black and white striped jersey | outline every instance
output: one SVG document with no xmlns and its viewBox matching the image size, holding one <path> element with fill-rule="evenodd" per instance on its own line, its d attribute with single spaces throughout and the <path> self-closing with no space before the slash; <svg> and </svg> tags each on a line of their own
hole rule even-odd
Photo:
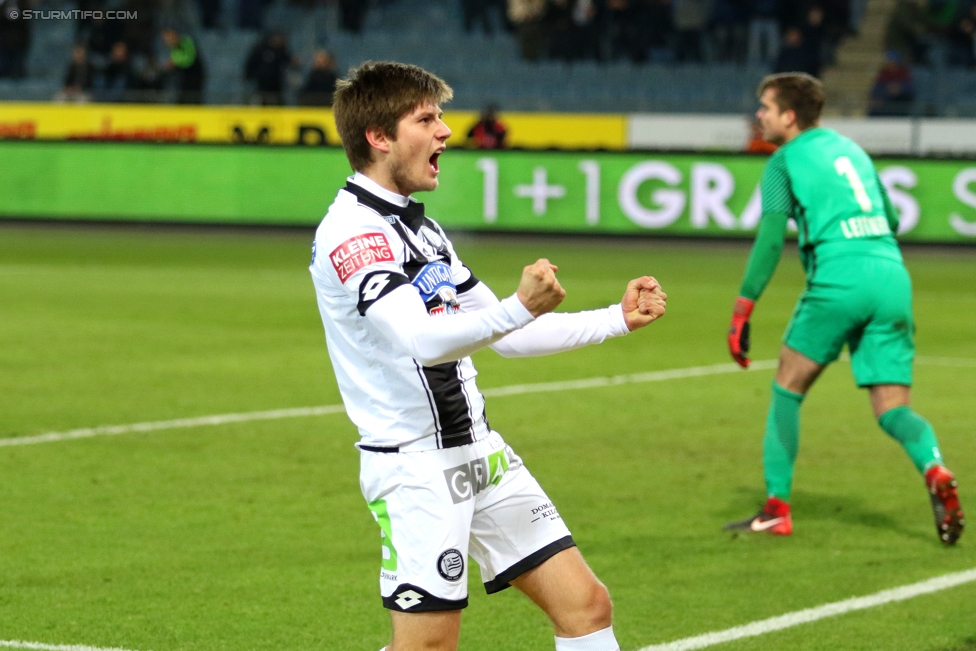
<svg viewBox="0 0 976 651">
<path fill-rule="evenodd" d="M 423 205 L 388 191 L 361 174 L 355 174 L 340 192 L 316 232 L 311 271 L 332 363 L 348 415 L 360 431 L 363 445 L 419 450 L 461 446 L 483 438 L 489 431 L 483 396 L 476 386 L 476 371 L 468 355 L 534 320 L 515 296 L 461 315 L 459 297 L 479 282 L 461 262 L 441 227 L 423 214 Z"/>
<path fill-rule="evenodd" d="M 316 232 L 311 270 L 330 355 L 346 410 L 362 436 L 361 445 L 409 450 L 427 450 L 464 445 L 485 437 L 489 430 L 484 398 L 475 382 L 476 371 L 468 355 L 488 345 L 505 357 L 536 356 L 566 351 L 629 333 L 620 304 L 578 313 L 548 313 L 534 320 L 515 294 L 500 300 L 463 265 L 441 227 L 424 215 L 423 205 L 384 189 L 358 172 L 339 193 Z"/>
</svg>

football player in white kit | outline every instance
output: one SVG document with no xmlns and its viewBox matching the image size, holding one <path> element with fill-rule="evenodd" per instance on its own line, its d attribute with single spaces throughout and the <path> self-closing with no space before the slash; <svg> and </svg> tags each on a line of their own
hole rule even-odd
<svg viewBox="0 0 976 651">
<path fill-rule="evenodd" d="M 554 505 L 514 452 L 489 425 L 469 354 L 488 346 L 505 356 L 543 355 L 597 343 L 647 325 L 665 313 L 666 295 L 655 280 L 647 276 L 630 281 L 620 304 L 589 312 L 553 314 L 565 294 L 555 276 L 556 267 L 543 258 L 525 268 L 516 294 L 499 300 L 459 259 L 448 237 L 410 195 L 438 187 L 439 158 L 452 131 L 442 121 L 441 104 L 451 99 L 452 91 L 441 79 L 414 65 L 369 61 L 337 85 L 333 112 L 353 173 L 316 231 L 311 272 L 333 367 L 348 415 L 360 430 L 361 490 L 381 529 L 382 553 L 380 587 L 383 604 L 392 614 L 393 640 L 387 651 L 455 650 L 458 642 L 462 609 L 467 605 L 468 557 L 478 562 L 489 594 L 514 585 L 542 608 L 553 622 L 558 651 L 618 651 L 612 628 L 610 595 L 584 561 Z"/>
</svg>

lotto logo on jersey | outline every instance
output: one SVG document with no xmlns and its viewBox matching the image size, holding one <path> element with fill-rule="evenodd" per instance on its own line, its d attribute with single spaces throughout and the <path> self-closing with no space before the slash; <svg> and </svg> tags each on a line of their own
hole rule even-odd
<svg viewBox="0 0 976 651">
<path fill-rule="evenodd" d="M 330 253 L 330 259 L 342 283 L 343 283 L 358 270 L 370 265 L 395 259 L 391 248 L 383 233 L 368 233 L 347 240 Z"/>
</svg>

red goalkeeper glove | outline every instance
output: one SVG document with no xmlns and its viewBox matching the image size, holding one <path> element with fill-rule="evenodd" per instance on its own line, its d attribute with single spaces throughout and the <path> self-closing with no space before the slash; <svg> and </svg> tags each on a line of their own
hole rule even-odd
<svg viewBox="0 0 976 651">
<path fill-rule="evenodd" d="M 735 303 L 731 325 L 728 335 L 728 342 L 730 353 L 735 361 L 745 369 L 749 366 L 750 360 L 746 355 L 750 348 L 750 326 L 749 319 L 755 303 L 751 300 L 739 296 Z"/>
</svg>

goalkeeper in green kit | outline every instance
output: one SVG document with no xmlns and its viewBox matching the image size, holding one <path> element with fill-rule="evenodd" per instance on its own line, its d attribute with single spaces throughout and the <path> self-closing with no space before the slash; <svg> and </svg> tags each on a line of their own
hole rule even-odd
<svg viewBox="0 0 976 651">
<path fill-rule="evenodd" d="M 808 280 L 785 333 L 772 393 L 764 440 L 764 470 L 768 499 L 759 514 L 725 528 L 788 535 L 792 532 L 790 493 L 799 437 L 799 417 L 802 400 L 825 366 L 837 359 L 845 343 L 849 348 L 853 373 L 857 386 L 869 389 L 872 408 L 881 428 L 901 444 L 925 480 L 933 507 L 938 535 L 945 545 L 955 544 L 965 526 L 954 475 L 945 467 L 932 426 L 909 406 L 914 351 L 911 282 L 894 235 L 899 220 L 869 156 L 853 141 L 818 125 L 825 97 L 820 81 L 803 73 L 786 73 L 767 76 L 758 87 L 761 106 L 757 113 L 766 140 L 782 145 L 770 158 L 761 180 L 762 218 L 734 310 L 728 341 L 732 356 L 743 368 L 749 366 L 749 316 L 774 272 L 781 255 L 788 218 L 793 218 L 798 226 L 800 255 Z"/>
</svg>

